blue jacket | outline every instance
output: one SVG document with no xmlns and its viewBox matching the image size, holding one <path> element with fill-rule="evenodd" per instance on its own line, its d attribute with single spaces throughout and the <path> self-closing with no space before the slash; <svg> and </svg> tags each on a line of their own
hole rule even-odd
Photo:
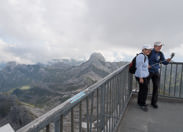
<svg viewBox="0 0 183 132">
<path fill-rule="evenodd" d="M 149 76 L 148 65 L 149 65 L 148 58 L 146 55 L 140 54 L 136 57 L 136 69 L 135 76 L 141 78 L 145 78 Z M 144 58 L 145 56 L 146 58 L 147 59 Z"/>
<path fill-rule="evenodd" d="M 156 52 L 154 49 L 150 52 L 152 53 L 148 56 L 149 60 L 149 64 L 151 67 L 149 70 L 150 73 L 155 73 L 159 72 L 159 68 L 160 68 L 159 64 L 160 62 L 165 65 L 167 65 L 169 62 L 166 61 L 163 53 L 161 52 Z"/>
</svg>

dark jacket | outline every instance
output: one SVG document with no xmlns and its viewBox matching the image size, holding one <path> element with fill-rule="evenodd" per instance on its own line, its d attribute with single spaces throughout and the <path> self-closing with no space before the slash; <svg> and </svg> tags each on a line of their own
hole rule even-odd
<svg viewBox="0 0 183 132">
<path fill-rule="evenodd" d="M 166 61 L 164 55 L 160 50 L 160 52 L 156 52 L 154 49 L 150 52 L 152 53 L 148 56 L 149 60 L 149 64 L 151 67 L 149 70 L 150 73 L 155 73 L 159 72 L 159 68 L 160 68 L 159 64 L 160 62 L 164 64 L 165 65 L 167 65 L 169 62 Z"/>
</svg>

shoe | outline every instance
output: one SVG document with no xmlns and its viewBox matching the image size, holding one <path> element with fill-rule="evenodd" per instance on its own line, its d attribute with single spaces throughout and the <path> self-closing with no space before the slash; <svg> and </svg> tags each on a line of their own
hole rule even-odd
<svg viewBox="0 0 183 132">
<path fill-rule="evenodd" d="M 140 106 L 146 106 L 147 108 L 148 104 L 144 104 L 136 103 Z"/>
<path fill-rule="evenodd" d="M 158 107 L 158 105 L 156 104 L 151 104 L 153 108 L 157 109 Z"/>
<path fill-rule="evenodd" d="M 147 105 L 140 105 L 140 107 L 143 111 L 147 112 L 148 110 Z"/>
</svg>

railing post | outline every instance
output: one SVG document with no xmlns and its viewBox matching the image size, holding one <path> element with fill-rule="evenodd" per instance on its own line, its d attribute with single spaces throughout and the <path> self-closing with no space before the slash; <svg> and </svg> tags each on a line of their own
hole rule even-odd
<svg viewBox="0 0 183 132">
<path fill-rule="evenodd" d="M 87 118 L 87 132 L 89 132 L 89 100 L 87 96 L 86 99 L 86 110 L 87 114 L 86 112 Z"/>
<path fill-rule="evenodd" d="M 164 84 L 163 95 L 165 95 L 166 85 L 165 86 L 166 82 L 166 78 L 167 70 L 167 64 L 165 67 L 164 80 Z"/>
<path fill-rule="evenodd" d="M 176 88 L 177 80 L 177 74 L 178 64 L 176 64 L 176 71 L 175 76 L 174 89 L 174 96 L 176 96 L 176 92 L 177 86 Z"/>
<path fill-rule="evenodd" d="M 71 112 L 71 132 L 74 132 L 74 111 L 72 107 Z"/>
<path fill-rule="evenodd" d="M 79 107 L 79 132 L 82 132 L 82 102 L 80 102 Z"/>
<path fill-rule="evenodd" d="M 100 131 L 102 131 L 104 126 L 104 88 L 102 85 L 101 89 L 101 93 L 100 102 Z"/>
<path fill-rule="evenodd" d="M 94 110 L 93 103 L 94 97 L 94 93 L 92 93 L 91 98 L 91 107 L 90 120 L 90 127 L 89 132 L 92 132 L 92 128 L 93 118 L 93 108 Z"/>
<path fill-rule="evenodd" d="M 63 115 L 61 115 L 60 118 L 60 132 L 63 132 Z"/>
<path fill-rule="evenodd" d="M 97 89 L 97 132 L 101 131 L 100 130 L 99 127 L 100 129 L 99 120 L 99 89 Z"/>
<path fill-rule="evenodd" d="M 121 94 L 120 96 L 121 88 L 121 72 L 118 76 L 118 103 L 119 111 L 119 115 L 120 115 L 121 101 Z"/>
<path fill-rule="evenodd" d="M 55 123 L 55 132 L 60 132 L 60 120 L 56 120 L 58 121 L 55 121 L 54 125 Z"/>
<path fill-rule="evenodd" d="M 50 125 L 49 123 L 46 127 L 46 132 L 50 132 Z"/>
<path fill-rule="evenodd" d="M 181 71 L 180 75 L 181 73 L 180 84 L 179 97 L 182 97 L 182 82 L 183 70 L 183 63 L 181 66 Z"/>
<path fill-rule="evenodd" d="M 133 75 L 128 72 L 128 85 L 129 93 L 133 92 L 132 91 L 132 87 L 133 79 Z"/>
<path fill-rule="evenodd" d="M 169 88 L 169 95 L 170 97 L 171 88 L 172 76 L 172 63 L 171 65 L 170 75 Z"/>
</svg>

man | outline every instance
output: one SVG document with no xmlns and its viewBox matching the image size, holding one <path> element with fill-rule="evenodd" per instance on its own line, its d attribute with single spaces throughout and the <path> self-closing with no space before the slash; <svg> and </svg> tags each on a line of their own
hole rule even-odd
<svg viewBox="0 0 183 132">
<path fill-rule="evenodd" d="M 160 41 L 154 43 L 154 48 L 149 56 L 148 55 L 149 61 L 149 69 L 150 75 L 148 79 L 148 84 L 150 81 L 150 79 L 152 79 L 153 85 L 153 91 L 152 95 L 151 104 L 153 108 L 158 108 L 157 102 L 158 100 L 158 91 L 160 84 L 160 75 L 159 70 L 160 68 L 159 63 L 161 63 L 165 65 L 167 65 L 171 60 L 169 57 L 166 61 L 164 55 L 161 51 L 161 49 L 163 45 Z"/>
<path fill-rule="evenodd" d="M 136 67 L 135 76 L 139 84 L 138 102 L 138 104 L 143 111 L 148 111 L 148 109 L 146 103 L 147 96 L 148 92 L 148 78 L 149 74 L 148 67 L 149 65 L 148 56 L 150 53 L 152 49 L 150 46 L 143 46 L 142 51 L 142 53 L 138 54 L 136 58 Z"/>
</svg>

